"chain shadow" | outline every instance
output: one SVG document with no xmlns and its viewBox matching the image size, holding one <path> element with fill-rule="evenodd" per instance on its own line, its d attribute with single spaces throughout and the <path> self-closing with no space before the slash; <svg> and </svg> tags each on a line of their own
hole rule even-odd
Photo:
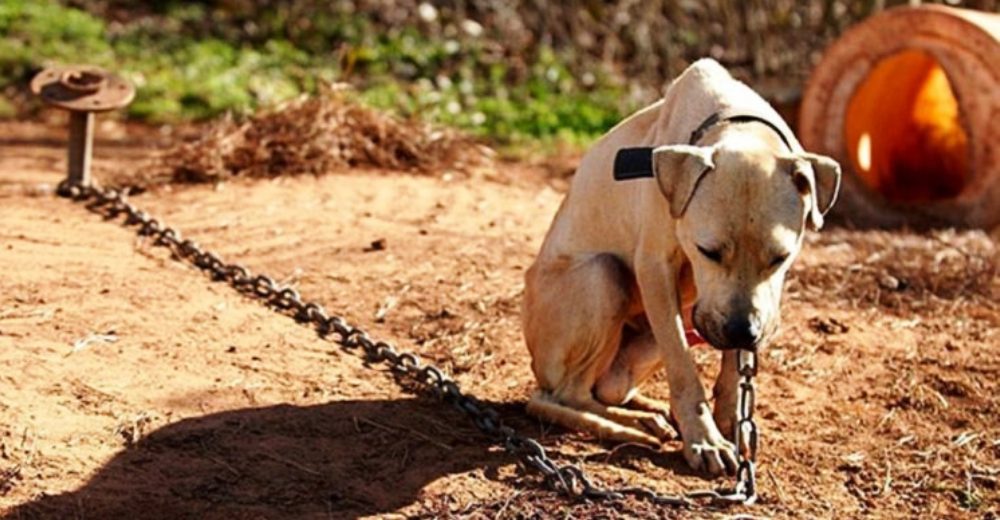
<svg viewBox="0 0 1000 520">
<path fill-rule="evenodd" d="M 456 412 L 442 414 L 440 404 L 422 399 L 343 401 L 313 406 L 283 405 L 235 410 L 182 420 L 157 429 L 110 460 L 79 489 L 58 495 L 43 495 L 10 511 L 3 518 L 348 518 L 389 513 L 417 501 L 424 486 L 446 475 L 482 468 L 487 479 L 498 480 L 496 468 L 512 460 L 501 451 L 487 449 L 488 442 Z"/>
</svg>

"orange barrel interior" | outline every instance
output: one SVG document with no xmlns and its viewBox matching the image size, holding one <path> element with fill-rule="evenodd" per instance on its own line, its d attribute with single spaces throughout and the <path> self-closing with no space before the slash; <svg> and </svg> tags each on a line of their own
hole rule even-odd
<svg viewBox="0 0 1000 520">
<path fill-rule="evenodd" d="M 968 136 L 961 124 L 958 104 L 946 74 L 933 57 L 922 51 L 908 50 L 884 59 L 875 66 L 850 99 L 845 116 L 845 137 L 848 153 L 854 170 L 868 187 L 892 201 L 903 202 L 924 202 L 955 197 L 961 193 L 968 179 Z"/>
<path fill-rule="evenodd" d="M 854 223 L 886 226 L 916 224 L 993 227 L 1000 224 L 1000 154 L 993 146 L 1000 134 L 1000 15 L 938 6 L 894 8 L 872 17 L 845 33 L 829 49 L 811 77 L 803 97 L 799 126 L 801 140 L 806 149 L 838 158 L 845 170 L 844 189 L 837 213 Z"/>
</svg>

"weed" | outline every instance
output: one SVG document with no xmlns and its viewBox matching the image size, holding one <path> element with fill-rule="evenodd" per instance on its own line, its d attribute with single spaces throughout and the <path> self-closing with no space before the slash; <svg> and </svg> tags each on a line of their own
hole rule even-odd
<svg viewBox="0 0 1000 520">
<path fill-rule="evenodd" d="M 257 28 L 249 29 L 246 20 L 203 4 L 169 4 L 157 16 L 137 16 L 123 22 L 107 22 L 93 14 L 49 0 L 9 0 L 0 5 L 0 85 L 8 93 L 24 86 L 31 75 L 43 66 L 82 62 L 109 67 L 122 72 L 137 85 L 137 97 L 127 110 L 130 118 L 157 123 L 210 119 L 224 113 L 243 115 L 317 90 L 333 81 L 348 81 L 360 87 L 365 103 L 408 117 L 457 126 L 501 142 L 515 142 L 542 137 L 583 142 L 605 131 L 636 105 L 624 101 L 623 90 L 606 75 L 591 74 L 579 79 L 568 69 L 566 58 L 544 46 L 529 67 L 513 67 L 490 50 L 484 41 L 471 36 L 431 38 L 409 24 L 382 31 L 364 17 L 336 8 L 316 9 L 308 27 L 302 28 L 301 16 L 275 8 L 261 13 Z"/>
</svg>

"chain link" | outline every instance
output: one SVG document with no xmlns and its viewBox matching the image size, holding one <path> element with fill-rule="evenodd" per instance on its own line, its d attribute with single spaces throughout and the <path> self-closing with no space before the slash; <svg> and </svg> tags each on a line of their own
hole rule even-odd
<svg viewBox="0 0 1000 520">
<path fill-rule="evenodd" d="M 179 232 L 131 205 L 127 200 L 127 192 L 63 182 L 57 190 L 60 195 L 85 203 L 88 209 L 111 219 L 125 213 L 125 226 L 138 225 L 138 235 L 154 238 L 154 244 L 168 248 L 178 257 L 209 273 L 213 280 L 226 282 L 240 292 L 257 298 L 303 323 L 311 324 L 322 337 L 330 337 L 348 351 L 361 351 L 368 363 L 383 363 L 396 373 L 408 376 L 469 417 L 481 432 L 503 446 L 505 450 L 539 473 L 550 488 L 569 497 L 599 500 L 618 500 L 630 496 L 657 504 L 676 506 L 693 506 L 695 501 L 704 500 L 725 504 L 752 504 L 757 496 L 755 463 L 758 435 L 753 416 L 755 394 L 753 380 L 757 367 L 756 353 L 739 351 L 740 393 L 735 435 L 738 457 L 736 484 L 731 488 L 694 491 L 683 494 L 665 494 L 643 487 L 610 488 L 597 484 L 577 465 L 556 463 L 537 440 L 523 435 L 503 423 L 497 411 L 471 395 L 465 394 L 451 377 L 434 365 L 426 364 L 413 352 L 400 352 L 390 343 L 372 340 L 365 331 L 351 325 L 342 317 L 332 316 L 318 303 L 304 301 L 296 290 L 282 286 L 271 277 L 261 274 L 254 276 L 247 267 L 237 264 L 228 264 L 190 239 L 182 239 Z"/>
</svg>

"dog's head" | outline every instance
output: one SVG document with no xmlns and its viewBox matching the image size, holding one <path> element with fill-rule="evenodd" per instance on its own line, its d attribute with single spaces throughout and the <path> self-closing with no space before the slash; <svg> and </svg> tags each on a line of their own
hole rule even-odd
<svg viewBox="0 0 1000 520">
<path fill-rule="evenodd" d="M 801 247 L 805 228 L 819 229 L 823 223 L 823 216 L 836 200 L 841 177 L 839 165 L 833 159 L 808 153 L 776 154 L 773 148 L 748 140 L 710 146 L 670 145 L 652 149 L 651 169 L 667 202 L 676 227 L 676 236 L 692 268 L 698 295 L 692 316 L 696 329 L 711 345 L 721 349 L 753 349 L 762 344 L 774 333 L 780 320 L 780 298 L 785 275 Z"/>
</svg>

